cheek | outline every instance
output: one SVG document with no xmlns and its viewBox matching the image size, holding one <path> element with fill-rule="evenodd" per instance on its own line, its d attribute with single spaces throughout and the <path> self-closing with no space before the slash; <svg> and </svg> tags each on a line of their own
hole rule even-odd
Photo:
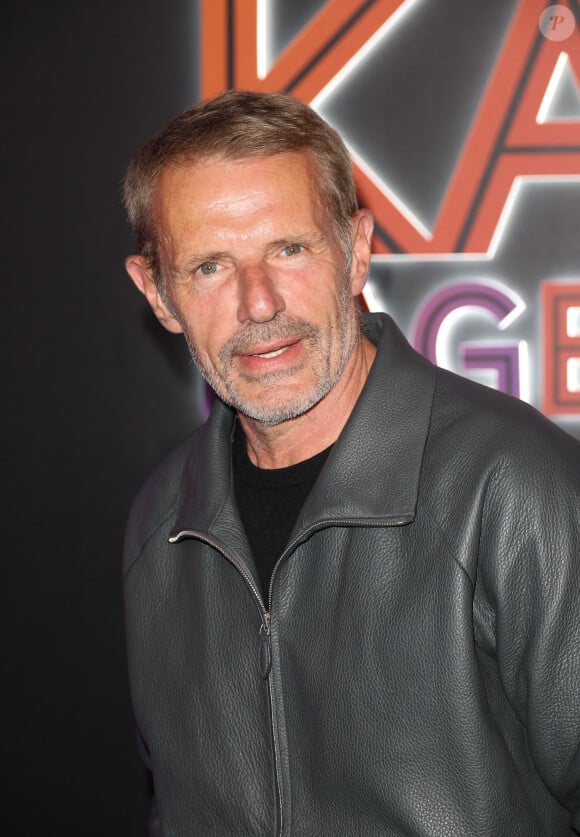
<svg viewBox="0 0 580 837">
<path fill-rule="evenodd" d="M 284 295 L 288 312 L 295 312 L 307 317 L 320 320 L 329 319 L 334 319 L 336 311 L 340 308 L 340 301 L 343 293 L 341 284 L 337 282 L 334 272 L 328 271 L 313 271 L 311 273 L 301 276 L 292 277 L 292 281 L 286 284 Z"/>
<path fill-rule="evenodd" d="M 217 329 L 220 321 L 216 314 L 217 309 L 221 311 L 219 301 L 210 299 L 208 295 L 196 295 L 184 291 L 175 295 L 175 308 L 179 315 L 179 319 L 186 328 L 191 337 L 195 338 L 195 342 L 203 341 Z"/>
<path fill-rule="evenodd" d="M 213 367 L 219 363 L 218 358 L 220 351 L 237 330 L 218 303 L 207 306 L 203 305 L 196 307 L 195 314 L 191 313 L 187 318 L 187 332 L 189 340 L 196 349 L 200 357 L 210 362 Z"/>
</svg>

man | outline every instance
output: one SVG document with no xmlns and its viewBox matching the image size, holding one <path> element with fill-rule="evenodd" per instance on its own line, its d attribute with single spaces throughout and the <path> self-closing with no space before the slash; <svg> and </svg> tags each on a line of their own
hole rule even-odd
<svg viewBox="0 0 580 837">
<path fill-rule="evenodd" d="M 127 271 L 167 330 L 184 333 L 197 366 L 218 396 L 209 421 L 149 479 L 134 505 L 129 525 L 124 572 L 130 669 L 136 717 L 153 776 L 161 831 L 164 835 L 393 835 L 509 837 L 568 835 L 580 827 L 580 445 L 528 406 L 434 367 L 410 348 L 392 321 L 382 314 L 360 318 L 356 302 L 369 270 L 372 217 L 357 206 L 348 156 L 337 134 L 306 106 L 285 95 L 229 92 L 184 112 L 136 155 L 126 179 L 126 201 L 140 251 L 126 260 Z"/>
</svg>

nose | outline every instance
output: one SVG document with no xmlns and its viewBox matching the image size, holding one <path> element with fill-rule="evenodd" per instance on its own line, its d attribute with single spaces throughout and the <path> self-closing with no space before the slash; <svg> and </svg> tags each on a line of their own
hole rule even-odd
<svg viewBox="0 0 580 837">
<path fill-rule="evenodd" d="M 239 267 L 239 274 L 238 309 L 237 316 L 240 323 L 250 322 L 268 322 L 284 309 L 285 305 L 283 298 L 277 285 L 275 279 L 265 266 L 261 264 L 254 264 Z"/>
</svg>

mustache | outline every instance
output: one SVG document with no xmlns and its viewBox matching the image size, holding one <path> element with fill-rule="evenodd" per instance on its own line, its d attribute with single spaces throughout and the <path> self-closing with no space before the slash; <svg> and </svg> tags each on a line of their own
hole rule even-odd
<svg viewBox="0 0 580 837">
<path fill-rule="evenodd" d="M 232 337 L 221 349 L 219 353 L 220 360 L 226 360 L 236 354 L 246 353 L 257 344 L 268 343 L 280 339 L 290 339 L 295 340 L 319 337 L 320 329 L 302 318 L 284 317 L 277 318 L 267 323 L 250 323 L 240 332 Z"/>
</svg>

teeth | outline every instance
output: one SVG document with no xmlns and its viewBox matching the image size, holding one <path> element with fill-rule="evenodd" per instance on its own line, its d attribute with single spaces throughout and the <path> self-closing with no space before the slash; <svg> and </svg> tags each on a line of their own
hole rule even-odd
<svg viewBox="0 0 580 837">
<path fill-rule="evenodd" d="M 258 357 L 270 359 L 278 356 L 284 352 L 287 347 L 284 346 L 280 348 L 280 349 L 269 352 L 268 352 L 261 354 L 257 354 Z"/>
</svg>

